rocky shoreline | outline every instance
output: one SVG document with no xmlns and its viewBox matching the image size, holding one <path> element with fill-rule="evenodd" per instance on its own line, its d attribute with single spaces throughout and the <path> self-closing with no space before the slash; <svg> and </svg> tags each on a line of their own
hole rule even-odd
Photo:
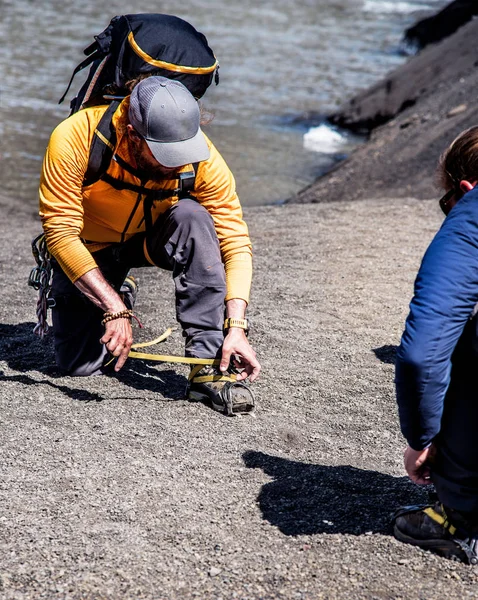
<svg viewBox="0 0 478 600">
<path fill-rule="evenodd" d="M 378 83 L 345 103 L 341 110 L 329 117 L 333 124 L 353 130 L 370 132 L 370 139 L 334 169 L 294 196 L 288 202 L 301 203 L 384 197 L 402 198 L 412 195 L 418 198 L 433 198 L 439 193 L 434 178 L 438 158 L 447 145 L 464 129 L 478 123 L 478 106 L 476 99 L 478 84 L 478 52 L 475 47 L 478 31 L 478 19 L 474 19 L 440 42 L 428 46 Z"/>
</svg>

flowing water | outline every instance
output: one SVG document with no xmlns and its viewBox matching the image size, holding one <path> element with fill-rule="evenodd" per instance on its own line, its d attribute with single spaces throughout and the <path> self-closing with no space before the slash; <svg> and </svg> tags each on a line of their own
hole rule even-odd
<svg viewBox="0 0 478 600">
<path fill-rule="evenodd" d="M 335 109 L 358 90 L 369 85 L 406 59 L 398 51 L 404 29 L 427 11 L 435 11 L 447 4 L 446 0 L 415 0 L 411 2 L 371 0 L 241 0 L 192 0 L 155 2 L 148 0 L 131 3 L 115 0 L 106 3 L 89 0 L 0 0 L 2 11 L 0 58 L 0 130 L 1 138 L 0 173 L 3 191 L 35 209 L 41 160 L 51 131 L 69 113 L 68 102 L 82 81 L 78 76 L 65 103 L 59 106 L 57 102 L 64 90 L 75 65 L 83 59 L 82 51 L 116 14 L 162 12 L 183 17 L 205 34 L 221 65 L 219 86 L 209 88 L 203 103 L 216 117 L 206 130 L 233 170 L 243 205 L 280 202 L 312 181 L 347 153 L 358 142 L 349 136 L 320 124 L 322 116 Z"/>
</svg>

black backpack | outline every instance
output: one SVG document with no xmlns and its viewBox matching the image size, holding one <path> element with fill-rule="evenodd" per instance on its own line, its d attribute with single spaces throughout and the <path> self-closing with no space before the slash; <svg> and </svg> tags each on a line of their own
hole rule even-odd
<svg viewBox="0 0 478 600">
<path fill-rule="evenodd" d="M 83 108 L 105 104 L 111 104 L 98 124 L 91 146 L 88 166 L 84 180 L 85 187 L 104 177 L 112 158 L 116 140 L 116 133 L 112 124 L 112 117 L 122 99 L 131 93 L 124 84 L 142 74 L 152 74 L 180 80 L 196 99 L 201 98 L 214 79 L 217 86 L 219 79 L 219 65 L 204 35 L 187 22 L 172 15 L 146 13 L 114 17 L 107 28 L 95 37 L 95 41 L 83 51 L 88 57 L 75 68 L 67 88 L 59 103 L 64 100 L 77 73 L 91 65 L 88 77 L 76 96 L 70 104 L 72 114 Z M 190 177 L 188 181 L 180 181 L 181 193 L 192 190 L 195 179 Z"/>
<path fill-rule="evenodd" d="M 219 65 L 204 35 L 187 22 L 172 15 L 146 13 L 118 16 L 114 17 L 106 29 L 98 35 L 94 36 L 95 41 L 83 51 L 87 58 L 75 68 L 67 88 L 59 103 L 64 100 L 77 73 L 91 65 L 89 74 L 84 84 L 70 105 L 72 114 L 85 107 L 109 103 L 114 99 L 123 98 L 130 93 L 125 86 L 128 81 L 142 74 L 151 73 L 178 80 L 185 85 L 194 97 L 200 99 L 215 78 L 216 86 L 219 81 L 218 71 Z"/>
</svg>

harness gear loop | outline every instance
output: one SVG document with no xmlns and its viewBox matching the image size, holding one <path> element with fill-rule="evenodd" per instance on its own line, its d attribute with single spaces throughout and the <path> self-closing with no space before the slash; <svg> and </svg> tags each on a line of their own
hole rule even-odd
<svg viewBox="0 0 478 600">
<path fill-rule="evenodd" d="M 44 234 L 40 234 L 32 240 L 31 246 L 33 255 L 37 264 L 31 271 L 28 281 L 29 285 L 38 291 L 38 297 L 36 309 L 36 313 L 38 321 L 33 330 L 33 333 L 43 339 L 48 332 L 50 326 L 47 321 L 48 297 L 51 290 L 52 278 L 51 256 L 48 250 Z"/>
</svg>

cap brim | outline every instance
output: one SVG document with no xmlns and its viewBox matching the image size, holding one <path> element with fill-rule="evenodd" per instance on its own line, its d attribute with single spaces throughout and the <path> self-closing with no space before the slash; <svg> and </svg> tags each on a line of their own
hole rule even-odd
<svg viewBox="0 0 478 600">
<path fill-rule="evenodd" d="M 186 140 L 174 142 L 158 142 L 144 138 L 155 159 L 163 166 L 169 168 L 174 168 L 183 166 L 189 164 L 207 160 L 210 156 L 210 152 L 205 137 L 200 128 L 195 136 Z"/>
</svg>

